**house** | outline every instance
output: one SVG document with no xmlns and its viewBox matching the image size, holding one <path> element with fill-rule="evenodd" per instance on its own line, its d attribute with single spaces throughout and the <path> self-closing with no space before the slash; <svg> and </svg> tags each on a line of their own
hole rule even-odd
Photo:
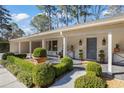
<svg viewBox="0 0 124 93">
<path fill-rule="evenodd" d="M 68 55 L 73 58 L 78 59 L 79 59 L 79 54 L 80 50 L 82 53 L 83 51 L 84 59 L 97 60 L 99 60 L 99 51 L 101 50 L 105 50 L 106 62 L 108 62 L 108 73 L 111 73 L 112 71 L 112 55 L 116 44 L 119 44 L 120 46 L 120 54 L 124 54 L 124 16 L 118 16 L 116 17 L 108 18 L 95 21 L 86 23 L 84 24 L 76 25 L 71 27 L 67 27 L 51 31 L 44 32 L 36 34 L 29 36 L 10 40 L 10 52 L 19 53 L 29 53 L 31 54 L 33 50 L 37 47 L 42 47 L 47 49 L 48 55 L 53 56 L 57 56 L 59 52 L 62 52 L 63 56 Z"/>
</svg>

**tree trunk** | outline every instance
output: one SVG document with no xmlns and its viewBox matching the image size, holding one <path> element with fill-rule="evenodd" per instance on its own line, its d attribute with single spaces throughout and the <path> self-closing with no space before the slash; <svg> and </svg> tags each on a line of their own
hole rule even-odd
<svg viewBox="0 0 124 93">
<path fill-rule="evenodd" d="M 76 6 L 77 10 L 77 24 L 81 23 L 80 22 L 80 16 L 79 9 L 79 5 Z"/>
</svg>

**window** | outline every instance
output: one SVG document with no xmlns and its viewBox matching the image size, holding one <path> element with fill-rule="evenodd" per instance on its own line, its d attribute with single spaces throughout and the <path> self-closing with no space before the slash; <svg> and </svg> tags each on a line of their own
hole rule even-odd
<svg viewBox="0 0 124 93">
<path fill-rule="evenodd" d="M 58 49 L 57 45 L 58 46 L 57 42 L 58 44 L 57 40 L 52 40 L 54 41 L 48 41 L 47 45 L 48 45 L 47 49 L 48 47 L 48 51 L 57 51 Z"/>
<path fill-rule="evenodd" d="M 52 41 L 52 49 L 53 51 L 57 51 L 57 40 L 53 40 L 55 41 Z"/>
<path fill-rule="evenodd" d="M 51 41 L 49 41 L 48 44 L 48 50 L 51 51 L 52 50 L 51 47 L 52 49 L 51 42 Z"/>
</svg>

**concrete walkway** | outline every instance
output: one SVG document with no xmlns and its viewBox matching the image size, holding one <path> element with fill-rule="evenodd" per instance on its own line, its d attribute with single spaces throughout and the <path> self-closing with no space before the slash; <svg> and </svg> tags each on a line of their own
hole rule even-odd
<svg viewBox="0 0 124 93">
<path fill-rule="evenodd" d="M 84 69 L 78 68 L 74 68 L 74 70 L 70 72 L 55 82 L 50 88 L 74 88 L 74 82 L 76 78 L 85 74 L 85 73 Z"/>
<path fill-rule="evenodd" d="M 8 71 L 2 66 L 0 64 L 0 88 L 26 88 L 26 86 L 18 81 L 16 78 L 17 77 L 15 77 Z"/>
</svg>

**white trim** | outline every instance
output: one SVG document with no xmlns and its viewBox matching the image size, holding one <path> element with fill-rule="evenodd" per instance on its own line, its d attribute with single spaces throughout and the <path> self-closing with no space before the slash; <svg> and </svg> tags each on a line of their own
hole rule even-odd
<svg viewBox="0 0 124 93">
<path fill-rule="evenodd" d="M 109 32 L 108 35 L 108 73 L 111 74 L 112 74 L 112 32 Z"/>
<path fill-rule="evenodd" d="M 29 41 L 29 52 L 31 55 L 32 51 L 32 43 L 33 42 Z"/>
<path fill-rule="evenodd" d="M 42 39 L 42 48 L 45 48 L 45 41 L 46 40 Z"/>
<path fill-rule="evenodd" d="M 63 37 L 63 56 L 66 56 L 67 54 L 67 37 Z"/>
<path fill-rule="evenodd" d="M 18 47 L 18 52 L 20 55 L 21 51 L 21 42 L 19 42 Z"/>
</svg>

